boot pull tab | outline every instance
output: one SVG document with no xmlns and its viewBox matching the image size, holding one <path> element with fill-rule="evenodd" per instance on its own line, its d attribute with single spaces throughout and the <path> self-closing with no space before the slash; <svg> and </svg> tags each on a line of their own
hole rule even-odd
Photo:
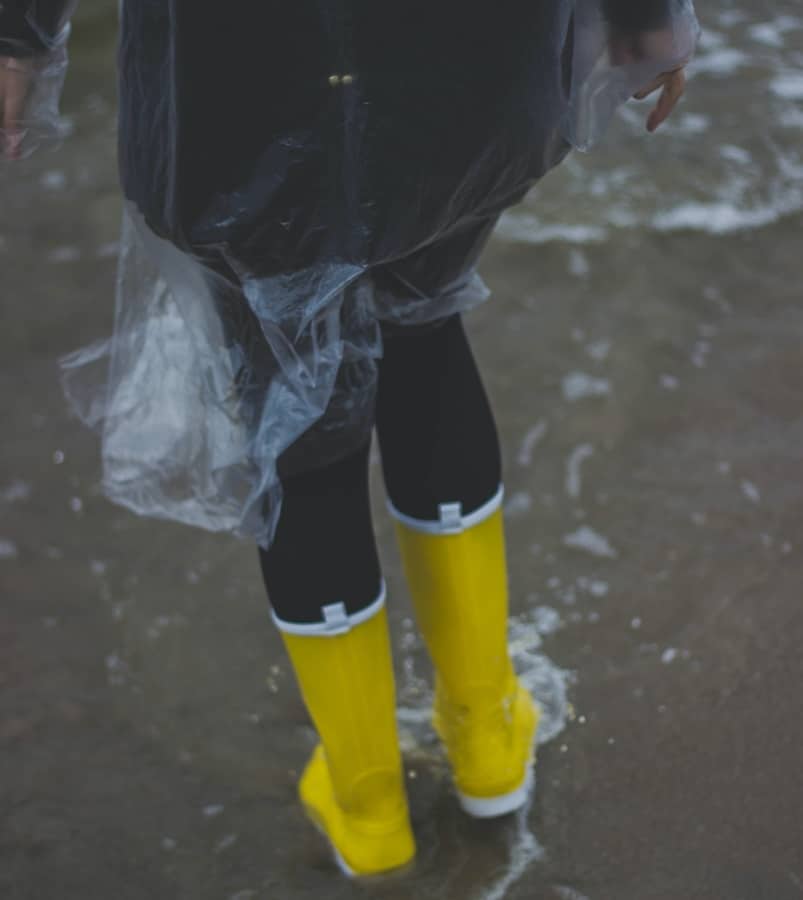
<svg viewBox="0 0 803 900">
<path fill-rule="evenodd" d="M 322 611 L 325 629 L 328 634 L 336 634 L 348 632 L 351 626 L 348 614 L 345 606 L 343 602 L 339 602 L 322 607 Z"/>
<path fill-rule="evenodd" d="M 454 503 L 443 503 L 439 505 L 439 516 L 442 534 L 457 534 L 463 532 L 462 511 L 462 505 L 459 501 Z"/>
</svg>

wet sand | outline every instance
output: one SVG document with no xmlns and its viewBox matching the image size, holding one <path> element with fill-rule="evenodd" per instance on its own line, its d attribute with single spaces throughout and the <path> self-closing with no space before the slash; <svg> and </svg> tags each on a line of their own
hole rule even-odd
<svg viewBox="0 0 803 900">
<path fill-rule="evenodd" d="M 550 610 L 557 627 L 541 628 L 540 652 L 567 674 L 573 717 L 539 750 L 536 802 L 522 821 L 471 823 L 458 812 L 437 747 L 426 728 L 416 728 L 405 758 L 420 859 L 410 873 L 362 886 L 342 880 L 296 802 L 295 781 L 314 740 L 266 608 L 254 549 L 228 538 L 134 517 L 100 496 L 97 442 L 65 409 L 54 360 L 110 328 L 119 204 L 114 163 L 112 55 L 109 11 L 86 4 L 67 103 L 76 131 L 62 152 L 23 164 L 14 183 L 0 173 L 0 316 L 0 773 L 0 895 L 11 900 L 330 898 L 543 898 L 551 900 L 789 900 L 803 896 L 803 781 L 801 777 L 803 646 L 803 358 L 799 213 L 757 230 L 724 235 L 624 231 L 613 240 L 583 245 L 494 242 L 482 267 L 495 299 L 470 317 L 470 327 L 494 402 L 504 443 L 512 605 L 520 631 L 536 634 L 535 609 Z M 410 610 L 375 467 L 376 523 L 388 585 L 401 692 L 412 695 L 410 672 L 427 673 L 420 645 L 409 632 Z"/>
</svg>

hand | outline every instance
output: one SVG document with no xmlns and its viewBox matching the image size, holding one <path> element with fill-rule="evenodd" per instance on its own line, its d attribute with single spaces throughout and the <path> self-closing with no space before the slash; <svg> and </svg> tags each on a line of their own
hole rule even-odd
<svg viewBox="0 0 803 900">
<path fill-rule="evenodd" d="M 647 121 L 647 130 L 652 133 L 669 117 L 685 90 L 686 79 L 684 67 L 690 57 L 694 44 L 694 31 L 676 33 L 671 29 L 660 29 L 633 35 L 611 35 L 609 49 L 611 64 L 617 66 L 644 62 L 648 60 L 663 61 L 674 67 L 658 76 L 653 82 L 633 95 L 640 101 L 660 89 L 662 93 L 655 108 L 650 112 Z"/>
<path fill-rule="evenodd" d="M 26 102 L 33 82 L 33 66 L 29 60 L 0 56 L 0 153 L 7 159 L 19 159 L 24 132 L 22 124 Z"/>
<path fill-rule="evenodd" d="M 681 67 L 662 74 L 649 85 L 635 94 L 634 98 L 640 100 L 644 99 L 656 91 L 661 90 L 661 94 L 656 105 L 650 113 L 647 119 L 647 129 L 651 134 L 667 119 L 674 109 L 685 90 L 686 77 L 685 68 Z"/>
</svg>

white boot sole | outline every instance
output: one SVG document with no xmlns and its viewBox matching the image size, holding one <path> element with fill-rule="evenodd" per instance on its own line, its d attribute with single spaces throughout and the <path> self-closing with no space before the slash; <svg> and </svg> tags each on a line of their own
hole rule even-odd
<svg viewBox="0 0 803 900">
<path fill-rule="evenodd" d="M 458 799 L 463 810 L 469 815 L 475 818 L 494 818 L 512 813 L 524 806 L 527 802 L 534 788 L 535 780 L 532 760 L 528 765 L 524 780 L 520 787 L 511 792 L 493 797 L 475 797 L 457 791 Z"/>
</svg>

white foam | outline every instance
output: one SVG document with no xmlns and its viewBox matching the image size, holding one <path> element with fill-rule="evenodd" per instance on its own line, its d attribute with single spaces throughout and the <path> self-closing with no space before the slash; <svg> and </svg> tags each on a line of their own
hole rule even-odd
<svg viewBox="0 0 803 900">
<path fill-rule="evenodd" d="M 608 379 L 594 377 L 578 371 L 567 374 L 562 381 L 562 389 L 565 400 L 576 401 L 584 398 L 605 396 L 610 393 L 611 387 Z"/>
<path fill-rule="evenodd" d="M 733 144 L 725 144 L 720 147 L 719 152 L 722 158 L 741 165 L 746 165 L 752 162 L 752 157 L 750 153 L 743 148 Z"/>
<path fill-rule="evenodd" d="M 724 34 L 709 27 L 705 27 L 700 32 L 698 40 L 698 51 L 706 51 L 717 48 L 720 48 L 726 45 L 727 39 Z"/>
<path fill-rule="evenodd" d="M 531 509 L 532 505 L 532 498 L 530 494 L 519 490 L 511 495 L 504 505 L 504 514 L 508 517 L 514 517 L 522 515 Z"/>
<path fill-rule="evenodd" d="M 740 488 L 743 494 L 747 499 L 754 503 L 759 503 L 761 499 L 761 493 L 758 487 L 753 483 L 747 480 L 741 482 Z"/>
<path fill-rule="evenodd" d="M 545 851 L 530 828 L 528 822 L 529 816 L 534 800 L 536 791 L 534 787 L 531 791 L 527 802 L 516 814 L 516 825 L 514 838 L 510 847 L 510 859 L 508 867 L 490 887 L 485 889 L 478 896 L 478 900 L 502 900 L 512 885 L 519 881 L 531 864 L 545 858 Z"/>
<path fill-rule="evenodd" d="M 775 24 L 767 23 L 759 23 L 752 26 L 748 29 L 748 34 L 751 39 L 767 46 L 776 47 L 782 47 L 784 43 L 782 35 L 780 31 Z"/>
<path fill-rule="evenodd" d="M 803 110 L 796 106 L 785 109 L 779 123 L 782 127 L 786 128 L 803 129 Z"/>
<path fill-rule="evenodd" d="M 416 707 L 400 706 L 397 711 L 397 718 L 399 722 L 409 726 L 420 726 L 429 724 L 431 716 L 431 710 L 427 707 Z M 411 747 L 415 747 L 417 743 L 408 741 L 405 746 Z"/>
<path fill-rule="evenodd" d="M 509 625 L 509 648 L 515 669 L 523 685 L 532 693 L 541 711 L 538 730 L 538 743 L 544 743 L 552 739 L 564 729 L 569 710 L 568 695 L 569 673 L 559 668 L 541 652 L 542 634 L 551 633 L 560 626 L 559 616 L 547 607 L 539 607 L 520 616 L 511 617 Z M 440 753 L 436 751 L 430 722 L 433 694 L 429 683 L 416 674 L 414 656 L 406 656 L 402 662 L 402 675 L 398 684 L 399 705 L 397 711 L 400 743 L 404 752 L 420 759 L 425 758 L 431 761 L 440 760 Z"/>
<path fill-rule="evenodd" d="M 590 527 L 584 525 L 571 534 L 564 536 L 563 541 L 564 545 L 573 548 L 583 550 L 597 557 L 615 558 L 617 553 L 606 538 Z"/>
<path fill-rule="evenodd" d="M 606 597 L 610 590 L 609 584 L 607 582 L 599 580 L 593 580 L 588 583 L 588 592 L 596 598 Z"/>
<path fill-rule="evenodd" d="M 790 31 L 799 30 L 803 29 L 803 17 L 799 17 L 783 14 L 775 18 L 774 22 L 775 26 L 783 33 Z"/>
<path fill-rule="evenodd" d="M 684 113 L 670 119 L 667 123 L 667 130 L 675 133 L 688 136 L 701 134 L 708 130 L 711 124 L 711 118 L 698 113 Z"/>
<path fill-rule="evenodd" d="M 534 450 L 545 436 L 548 430 L 548 425 L 544 420 L 540 420 L 526 432 L 519 449 L 517 461 L 520 466 L 525 467 L 531 464 Z"/>
<path fill-rule="evenodd" d="M 230 833 L 221 838 L 214 846 L 214 852 L 218 854 L 226 850 L 237 842 L 238 838 L 237 834 Z"/>
<path fill-rule="evenodd" d="M 695 343 L 691 356 L 692 362 L 695 367 L 702 368 L 706 365 L 708 355 L 711 349 L 711 345 L 709 341 L 705 340 L 700 340 Z"/>
<path fill-rule="evenodd" d="M 39 180 L 40 186 L 47 190 L 60 191 L 64 189 L 67 185 L 67 176 L 63 171 L 57 170 L 51 170 L 42 174 Z"/>
<path fill-rule="evenodd" d="M 566 469 L 566 491 L 571 498 L 578 499 L 581 493 L 582 485 L 581 469 L 583 462 L 590 458 L 594 453 L 594 449 L 592 445 L 588 444 L 581 444 L 575 448 L 570 454 L 567 460 Z"/>
<path fill-rule="evenodd" d="M 108 675 L 108 683 L 112 686 L 122 686 L 127 680 L 129 669 L 128 663 L 116 651 L 106 656 L 105 663 Z"/>
<path fill-rule="evenodd" d="M 549 635 L 554 633 L 562 627 L 562 621 L 559 612 L 552 607 L 542 606 L 538 606 L 532 610 L 531 615 L 532 621 L 535 628 L 539 635 Z"/>
<path fill-rule="evenodd" d="M 569 674 L 558 668 L 551 660 L 538 650 L 543 640 L 531 621 L 513 619 L 511 625 L 510 650 L 516 672 L 522 683 L 535 699 L 541 711 L 537 737 L 538 743 L 543 744 L 552 740 L 564 730 L 569 708 L 568 699 Z"/>
<path fill-rule="evenodd" d="M 552 242 L 562 242 L 574 244 L 602 243 L 607 237 L 607 230 L 601 226 L 585 225 L 574 225 L 561 223 L 546 225 L 534 215 L 520 211 L 514 214 L 506 213 L 501 217 L 495 232 L 505 240 L 533 244 L 542 244 Z"/>
<path fill-rule="evenodd" d="M 612 206 L 607 210 L 606 221 L 610 224 L 622 228 L 629 228 L 638 225 L 641 221 L 640 216 L 632 210 L 622 206 Z"/>
<path fill-rule="evenodd" d="M 589 356 L 596 361 L 603 362 L 608 358 L 612 345 L 611 339 L 602 338 L 588 344 L 585 349 Z"/>
<path fill-rule="evenodd" d="M 797 72 L 787 72 L 773 79 L 770 83 L 770 90 L 778 96 L 786 99 L 798 101 L 803 101 L 803 73 Z"/>
<path fill-rule="evenodd" d="M 705 74 L 720 75 L 731 75 L 750 63 L 750 56 L 737 48 L 720 47 L 698 56 L 689 64 L 689 72 L 693 75 Z"/>
<path fill-rule="evenodd" d="M 774 204 L 768 203 L 749 208 L 741 208 L 731 203 L 714 201 L 709 203 L 693 202 L 685 203 L 669 210 L 657 213 L 652 220 L 652 225 L 656 230 L 666 232 L 685 230 L 697 230 L 713 234 L 725 234 L 763 226 L 775 223 L 789 213 L 799 211 L 803 205 L 803 199 L 798 191 L 787 191 L 785 198 Z"/>
</svg>

